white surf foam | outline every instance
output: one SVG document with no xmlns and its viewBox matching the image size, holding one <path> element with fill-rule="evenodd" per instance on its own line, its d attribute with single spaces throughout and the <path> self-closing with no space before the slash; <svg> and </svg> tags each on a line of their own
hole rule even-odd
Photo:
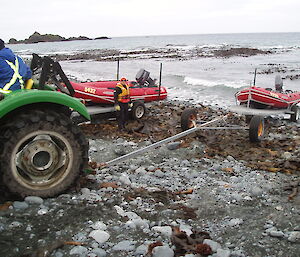
<svg viewBox="0 0 300 257">
<path fill-rule="evenodd" d="M 221 86 L 235 88 L 239 88 L 244 87 L 249 85 L 249 81 L 241 80 L 235 81 L 217 80 L 208 80 L 196 78 L 189 77 L 185 77 L 183 82 L 189 85 L 199 85 L 207 87 L 214 87 Z"/>
</svg>

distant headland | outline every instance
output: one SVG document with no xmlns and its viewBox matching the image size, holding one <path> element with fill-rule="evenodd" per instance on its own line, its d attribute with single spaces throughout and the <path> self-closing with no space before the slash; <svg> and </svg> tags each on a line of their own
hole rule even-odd
<svg viewBox="0 0 300 257">
<path fill-rule="evenodd" d="M 11 44 L 30 44 L 42 42 L 54 42 L 67 41 L 84 40 L 88 40 L 107 39 L 112 39 L 110 38 L 105 36 L 99 37 L 94 38 L 94 39 L 83 36 L 66 38 L 58 35 L 48 34 L 41 34 L 38 32 L 34 32 L 29 38 L 22 40 L 16 40 L 15 38 L 11 38 L 8 43 Z"/>
</svg>

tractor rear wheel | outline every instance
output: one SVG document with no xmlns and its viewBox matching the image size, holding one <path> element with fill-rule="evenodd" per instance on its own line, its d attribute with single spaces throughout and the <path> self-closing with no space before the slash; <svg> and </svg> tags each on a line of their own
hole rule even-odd
<svg viewBox="0 0 300 257">
<path fill-rule="evenodd" d="M 52 197 L 64 191 L 74 183 L 83 167 L 87 164 L 88 158 L 88 143 L 84 136 L 78 127 L 72 123 L 67 115 L 50 110 L 31 110 L 26 113 L 17 115 L 7 124 L 5 125 L 1 136 L 2 148 L 0 159 L 0 166 L 2 171 L 3 181 L 10 191 L 23 196 L 33 195 L 43 197 Z"/>
</svg>

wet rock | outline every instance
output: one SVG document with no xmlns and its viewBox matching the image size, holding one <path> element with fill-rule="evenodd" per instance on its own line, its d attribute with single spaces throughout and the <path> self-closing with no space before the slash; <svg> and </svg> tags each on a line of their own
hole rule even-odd
<svg viewBox="0 0 300 257">
<path fill-rule="evenodd" d="M 86 195 L 90 193 L 90 189 L 86 188 L 81 188 L 81 193 L 84 195 Z"/>
<path fill-rule="evenodd" d="M 107 228 L 107 227 L 103 222 L 99 221 L 96 222 L 90 226 L 95 230 L 106 230 Z"/>
<path fill-rule="evenodd" d="M 238 218 L 234 219 L 231 219 L 228 223 L 229 226 L 233 227 L 241 225 L 243 222 L 243 220 Z"/>
<path fill-rule="evenodd" d="M 119 146 L 115 148 L 114 151 L 117 156 L 121 156 L 127 154 L 128 152 L 127 148 L 124 146 Z"/>
<path fill-rule="evenodd" d="M 292 231 L 289 236 L 288 239 L 288 241 L 295 243 L 300 243 L 300 231 Z"/>
<path fill-rule="evenodd" d="M 230 250 L 228 250 L 218 249 L 216 254 L 213 256 L 218 257 L 230 257 L 231 253 Z"/>
<path fill-rule="evenodd" d="M 103 257 L 107 256 L 107 255 L 106 251 L 100 248 L 96 248 L 92 250 L 92 254 L 93 253 L 98 257 Z"/>
<path fill-rule="evenodd" d="M 128 175 L 126 173 L 122 173 L 120 176 L 119 181 L 120 179 L 120 182 L 126 185 L 131 185 L 131 182 Z"/>
<path fill-rule="evenodd" d="M 215 252 L 217 252 L 219 248 L 220 249 L 221 249 L 221 245 L 219 243 L 209 239 L 205 239 L 203 242 L 203 244 L 206 244 L 210 246 L 212 251 Z"/>
<path fill-rule="evenodd" d="M 252 196 L 256 196 L 257 197 L 262 195 L 263 193 L 263 192 L 262 188 L 258 187 L 259 186 L 255 186 L 251 188 L 250 191 L 250 192 Z"/>
<path fill-rule="evenodd" d="M 294 231 L 300 231 L 300 225 L 296 226 L 295 225 Z"/>
<path fill-rule="evenodd" d="M 94 146 L 93 146 L 89 148 L 89 151 L 92 152 L 97 152 L 99 150 Z"/>
<path fill-rule="evenodd" d="M 39 212 L 37 212 L 39 216 L 40 215 L 44 215 L 48 213 L 48 209 L 44 208 L 41 209 L 37 211 Z"/>
<path fill-rule="evenodd" d="M 81 232 L 80 232 L 76 234 L 71 238 L 75 241 L 78 242 L 85 242 L 87 239 L 87 237 L 85 233 Z"/>
<path fill-rule="evenodd" d="M 136 242 L 128 240 L 125 240 L 120 242 L 111 249 L 114 251 L 133 251 L 135 248 L 135 244 Z"/>
<path fill-rule="evenodd" d="M 140 255 L 144 256 L 147 252 L 148 251 L 148 247 L 147 246 L 143 244 L 144 245 L 141 245 L 136 248 L 135 255 L 140 256 Z"/>
<path fill-rule="evenodd" d="M 87 191 L 89 190 L 85 191 L 85 193 L 81 195 L 80 199 L 85 200 L 92 203 L 95 202 L 100 202 L 102 200 L 101 196 L 96 193 L 92 192 L 87 193 L 89 192 Z"/>
<path fill-rule="evenodd" d="M 172 228 L 169 226 L 155 226 L 151 228 L 153 229 L 152 230 L 156 232 L 158 232 L 165 236 L 166 237 L 170 238 L 172 234 Z"/>
<path fill-rule="evenodd" d="M 29 207 L 28 203 L 27 202 L 23 202 L 15 201 L 13 204 L 13 206 L 16 210 L 25 209 Z"/>
<path fill-rule="evenodd" d="M 150 172 L 151 172 L 155 171 L 156 167 L 152 165 L 150 166 L 146 169 Z"/>
<path fill-rule="evenodd" d="M 168 246 L 158 246 L 154 248 L 152 252 L 152 257 L 173 257 L 174 255 L 174 251 Z"/>
<path fill-rule="evenodd" d="M 86 247 L 82 246 L 77 246 L 73 247 L 70 251 L 70 255 L 81 255 L 79 256 L 86 255 L 88 253 L 88 249 Z"/>
<path fill-rule="evenodd" d="M 143 175 L 147 173 L 146 169 L 144 167 L 140 167 L 138 168 L 134 171 L 138 174 Z M 149 171 L 153 171 L 154 169 L 153 170 L 149 170 Z"/>
<path fill-rule="evenodd" d="M 11 223 L 8 227 L 11 229 L 21 227 L 23 226 L 23 224 L 17 221 L 15 221 Z"/>
<path fill-rule="evenodd" d="M 65 255 L 60 251 L 56 251 L 55 255 L 53 256 L 56 257 L 62 257 Z"/>
<path fill-rule="evenodd" d="M 163 172 L 159 169 L 157 169 L 154 173 L 155 176 L 161 178 L 165 176 L 164 172 Z"/>
<path fill-rule="evenodd" d="M 27 203 L 32 204 L 43 204 L 44 200 L 40 197 L 34 196 L 28 196 L 24 199 Z"/>
<path fill-rule="evenodd" d="M 285 152 L 282 154 L 282 158 L 283 158 L 287 160 L 291 159 L 292 158 L 292 154 L 289 152 Z"/>
<path fill-rule="evenodd" d="M 281 231 L 280 231 L 273 230 L 269 232 L 269 235 L 273 237 L 278 237 L 279 238 L 284 237 L 284 233 Z"/>
<path fill-rule="evenodd" d="M 236 160 L 233 158 L 235 157 L 233 157 L 230 155 L 228 155 L 227 158 L 227 160 L 231 162 Z"/>
<path fill-rule="evenodd" d="M 274 231 L 278 231 L 277 230 L 274 226 L 269 227 L 271 228 L 266 229 L 265 233 L 266 232 L 268 234 L 269 234 Z"/>
<path fill-rule="evenodd" d="M 235 250 L 233 251 L 232 251 L 230 256 L 233 257 L 246 257 L 246 256 L 242 250 Z"/>
<path fill-rule="evenodd" d="M 168 150 L 175 150 L 179 148 L 181 143 L 179 142 L 170 142 L 172 143 L 168 143 L 166 146 Z"/>
<path fill-rule="evenodd" d="M 95 230 L 91 232 L 90 231 L 89 237 L 91 237 L 99 243 L 101 244 L 105 242 L 110 238 L 110 234 L 105 231 L 101 230 Z"/>
</svg>

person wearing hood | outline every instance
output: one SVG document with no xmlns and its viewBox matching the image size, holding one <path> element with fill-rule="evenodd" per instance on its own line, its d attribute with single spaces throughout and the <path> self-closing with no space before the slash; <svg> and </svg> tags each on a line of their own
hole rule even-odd
<svg viewBox="0 0 300 257">
<path fill-rule="evenodd" d="M 24 88 L 26 83 L 32 76 L 32 72 L 30 69 L 19 56 L 15 55 L 11 49 L 5 47 L 4 41 L 0 38 L 0 93 L 5 94 L 9 93 L 16 90 Z"/>
</svg>

